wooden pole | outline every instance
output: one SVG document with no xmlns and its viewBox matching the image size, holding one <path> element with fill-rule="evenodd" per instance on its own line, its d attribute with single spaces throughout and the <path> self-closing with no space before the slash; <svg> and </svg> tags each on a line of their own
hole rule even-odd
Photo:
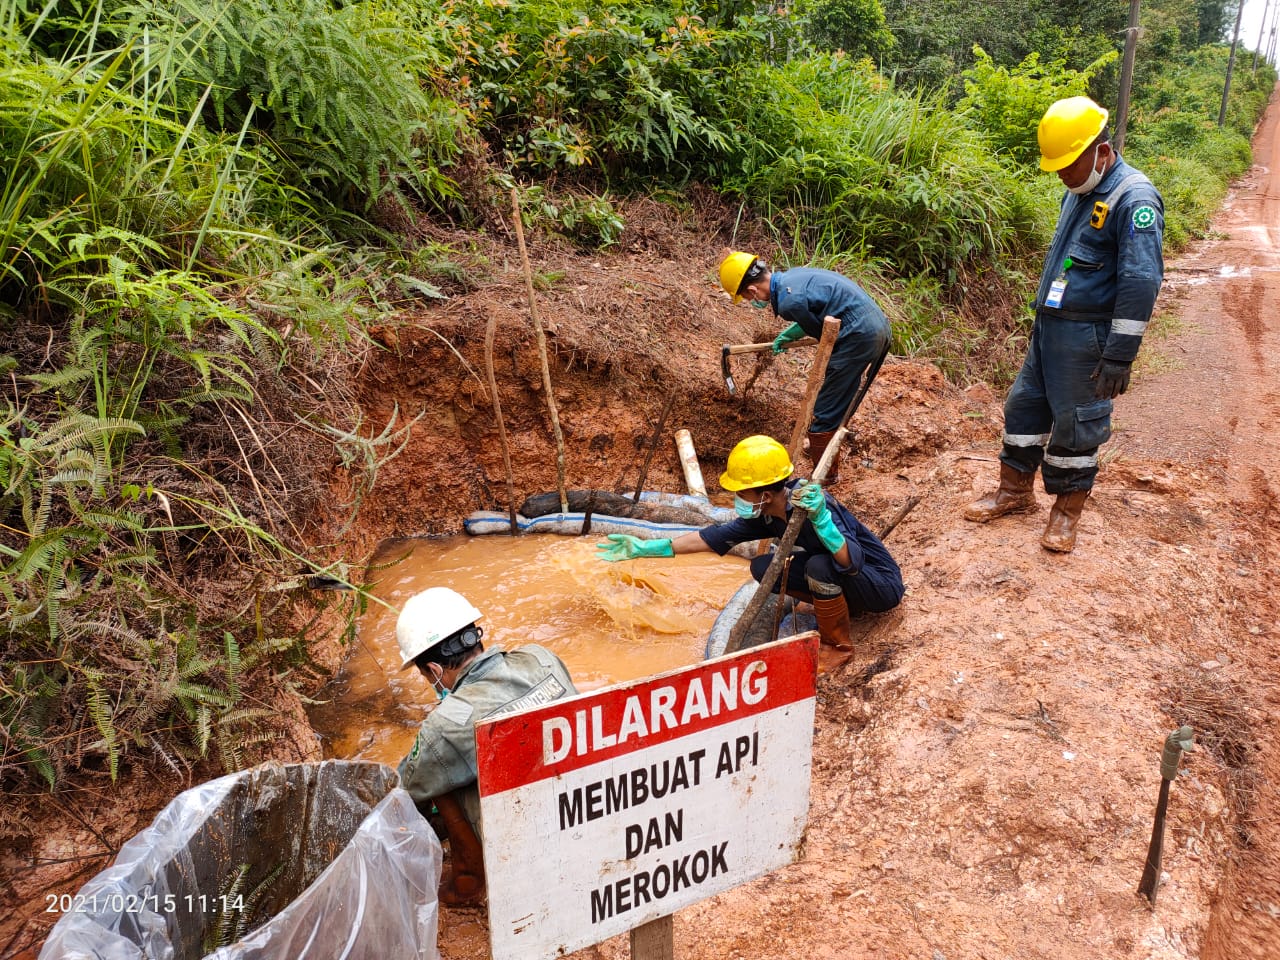
<svg viewBox="0 0 1280 960">
<path fill-rule="evenodd" d="M 824 320 L 823 329 L 799 414 L 788 445 L 788 452 L 793 464 L 798 460 L 802 449 L 803 439 L 811 422 L 817 393 L 824 379 L 827 365 L 839 333 L 840 321 L 836 318 L 827 316 Z"/>
<path fill-rule="evenodd" d="M 632 498 L 633 503 L 639 503 L 653 455 L 656 450 L 668 416 L 675 398 L 674 388 L 667 396 L 650 441 L 648 452 L 643 462 L 639 475 L 636 488 Z"/>
<path fill-rule="evenodd" d="M 1116 151 L 1122 153 L 1124 146 L 1138 32 L 1140 0 L 1130 0 L 1128 25 L 1126 31 L 1125 47 L 1123 57 L 1114 134 Z"/>
<path fill-rule="evenodd" d="M 496 329 L 496 314 L 490 309 L 486 328 L 485 351 L 486 372 L 499 432 L 500 443 L 507 483 L 508 501 L 508 509 L 511 535 L 516 537 L 518 530 L 514 497 L 514 482 L 508 441 L 495 374 L 493 358 L 493 351 Z"/>
<path fill-rule="evenodd" d="M 673 915 L 667 915 L 633 929 L 630 933 L 630 950 L 632 960 L 674 960 Z"/>
<path fill-rule="evenodd" d="M 1238 42 L 1244 2 L 1242 0 L 1238 5 L 1237 14 L 1224 85 L 1224 87 L 1217 124 L 1219 128 L 1224 126 L 1227 111 L 1228 101 Z"/>
<path fill-rule="evenodd" d="M 759 616 L 778 579 L 782 567 L 790 556 L 808 513 L 803 507 L 793 506 L 787 524 L 768 567 L 762 576 L 748 605 L 732 628 L 724 650 L 725 654 L 737 652 L 741 647 L 746 635 Z M 820 484 L 825 481 L 826 474 L 848 430 L 848 423 L 868 391 L 888 353 L 888 343 L 884 351 L 866 370 L 862 384 L 852 399 L 843 417 L 841 426 L 835 433 L 815 469 L 811 479 Z"/>
<path fill-rule="evenodd" d="M 524 239 L 518 191 L 513 187 L 511 191 L 515 229 L 524 272 L 530 315 L 536 335 L 539 351 L 543 385 L 546 395 L 557 450 L 557 481 L 562 513 L 568 512 L 565 472 L 565 449 L 550 374 L 545 333 L 537 313 L 535 294 L 530 263 Z"/>
<path fill-rule="evenodd" d="M 1252 75 L 1256 76 L 1257 67 L 1260 54 L 1264 45 L 1264 37 L 1266 36 L 1267 22 L 1268 15 L 1270 11 L 1270 4 L 1271 0 L 1266 0 L 1262 17 L 1259 29 L 1258 41 L 1254 53 L 1252 68 Z"/>
</svg>

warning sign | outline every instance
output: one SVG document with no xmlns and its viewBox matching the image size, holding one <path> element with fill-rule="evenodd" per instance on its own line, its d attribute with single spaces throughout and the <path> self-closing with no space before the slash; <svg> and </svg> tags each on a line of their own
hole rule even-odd
<svg viewBox="0 0 1280 960">
<path fill-rule="evenodd" d="M 656 677 L 598 691 L 478 724 L 476 734 L 493 960 L 537 960 L 562 956 L 673 912 L 791 862 L 807 820 L 818 635 L 806 634 Z"/>
</svg>

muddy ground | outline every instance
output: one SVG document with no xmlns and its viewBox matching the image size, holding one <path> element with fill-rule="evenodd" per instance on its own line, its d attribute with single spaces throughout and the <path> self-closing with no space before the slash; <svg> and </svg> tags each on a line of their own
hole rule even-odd
<svg viewBox="0 0 1280 960">
<path fill-rule="evenodd" d="M 1073 555 L 1047 554 L 1037 543 L 1049 507 L 982 526 L 964 523 L 959 508 L 993 482 L 1001 428 L 1000 393 L 980 383 L 961 390 L 928 363 L 892 358 L 859 414 L 837 494 L 876 529 L 913 495 L 921 500 L 888 538 L 909 586 L 899 611 L 855 622 L 857 654 L 820 676 L 809 830 L 799 863 L 676 915 L 676 956 L 704 958 L 1054 958 L 1256 958 L 1280 956 L 1280 754 L 1274 731 L 1280 698 L 1275 567 L 1280 555 L 1277 438 L 1280 268 L 1280 109 L 1273 103 L 1255 141 L 1257 165 L 1233 193 L 1209 239 L 1169 266 L 1160 336 L 1149 336 L 1133 389 L 1116 404 L 1115 431 Z M 547 326 L 569 486 L 629 491 L 639 478 L 651 432 L 669 396 L 672 408 L 645 486 L 683 488 L 669 434 L 688 426 L 710 479 L 736 440 L 751 432 L 790 433 L 809 362 L 796 351 L 768 364 L 742 400 L 727 399 L 719 368 L 720 344 L 770 339 L 778 328 L 767 315 L 731 305 L 715 288 L 713 269 L 732 222 L 712 206 L 693 204 L 681 218 L 636 204 L 620 251 L 587 259 L 554 244 L 534 248 L 539 313 Z M 485 324 L 496 325 L 495 361 L 518 499 L 556 486 L 556 461 L 521 271 L 513 248 L 494 237 L 484 282 L 377 334 L 387 350 L 367 352 L 360 378 L 371 423 L 385 422 L 394 408 L 420 416 L 404 454 L 380 470 L 377 488 L 341 552 L 356 560 L 386 537 L 454 533 L 469 511 L 505 504 L 503 456 L 485 380 Z M 120 792 L 49 800 L 40 843 L 3 864 L 12 917 L 0 921 L 0 957 L 36 948 L 50 922 L 43 894 L 73 891 L 181 785 L 138 767 Z M 1158 906 L 1136 896 L 1158 788 L 1163 737 L 1181 722 L 1194 725 L 1200 745 L 1173 786 Z M 488 956 L 483 912 L 445 910 L 440 952 L 449 960 Z M 629 948 L 620 937 L 578 956 L 622 959 Z M 316 755 L 301 735 L 280 756 Z M 734 361 L 738 386 L 750 379 L 755 360 Z M 315 651 L 323 667 L 337 666 L 339 646 Z"/>
</svg>

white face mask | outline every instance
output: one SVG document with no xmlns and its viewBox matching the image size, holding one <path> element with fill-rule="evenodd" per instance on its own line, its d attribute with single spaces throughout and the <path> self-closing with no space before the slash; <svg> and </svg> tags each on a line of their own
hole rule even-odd
<svg viewBox="0 0 1280 960">
<path fill-rule="evenodd" d="M 1094 147 L 1094 154 L 1093 165 L 1090 173 L 1084 182 L 1077 186 L 1073 187 L 1068 187 L 1069 192 L 1078 195 L 1085 195 L 1091 193 L 1097 186 L 1103 177 L 1103 173 L 1097 168 L 1097 154 L 1100 144 Z"/>
</svg>

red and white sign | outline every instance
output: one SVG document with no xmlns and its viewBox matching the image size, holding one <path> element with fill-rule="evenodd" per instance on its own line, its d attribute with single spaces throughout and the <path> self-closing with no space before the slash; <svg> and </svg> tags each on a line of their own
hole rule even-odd
<svg viewBox="0 0 1280 960">
<path fill-rule="evenodd" d="M 476 739 L 493 960 L 535 960 L 558 957 L 624 932 L 792 862 L 807 820 L 818 637 L 812 633 L 750 649 L 656 677 L 608 688 L 476 725 Z"/>
</svg>

